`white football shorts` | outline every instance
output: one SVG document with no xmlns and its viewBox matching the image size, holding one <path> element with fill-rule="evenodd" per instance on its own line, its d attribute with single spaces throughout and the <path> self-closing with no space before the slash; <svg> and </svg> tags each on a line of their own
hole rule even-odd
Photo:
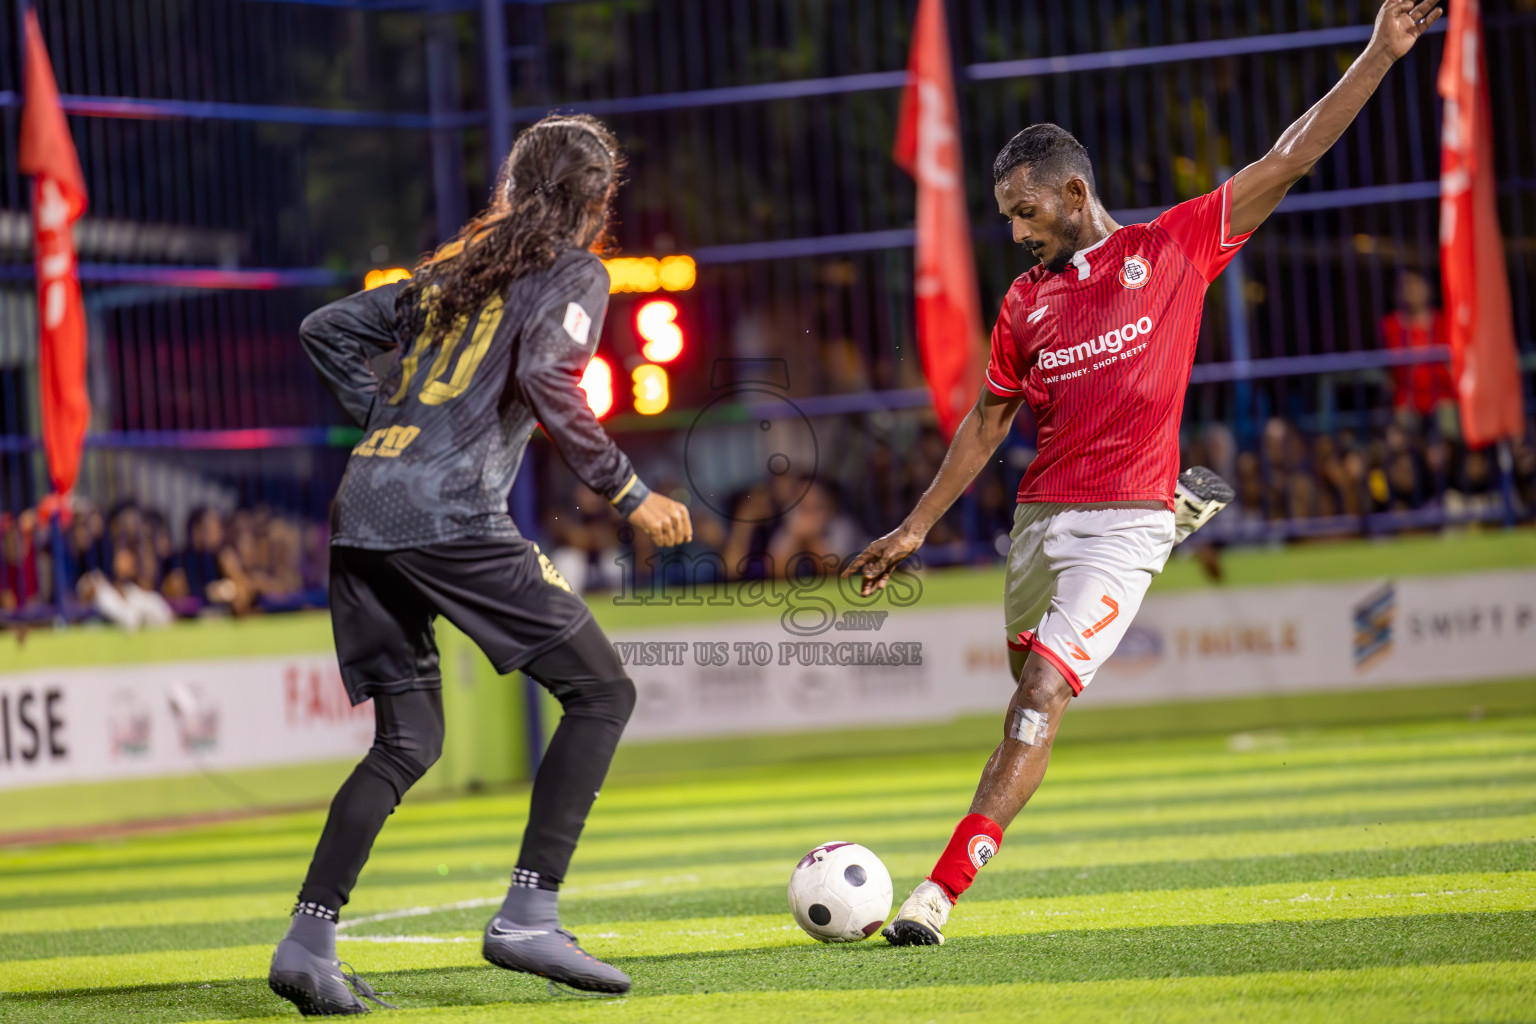
<svg viewBox="0 0 1536 1024">
<path fill-rule="evenodd" d="M 1175 541 L 1175 519 L 1172 511 L 1134 508 L 1096 508 L 1057 503 L 1022 503 L 1017 506 L 1006 570 L 1004 605 L 1011 666 L 1016 679 L 1030 650 L 1037 651 L 1064 675 L 1077 694 L 1088 685 L 1099 666 L 1113 654 L 1135 616 L 1153 577 L 1162 571 Z"/>
</svg>

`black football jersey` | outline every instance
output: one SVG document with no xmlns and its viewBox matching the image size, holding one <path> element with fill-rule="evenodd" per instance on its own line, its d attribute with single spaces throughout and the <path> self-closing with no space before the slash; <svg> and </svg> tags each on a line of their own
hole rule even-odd
<svg viewBox="0 0 1536 1024">
<path fill-rule="evenodd" d="M 351 455 L 333 507 L 332 543 L 354 547 L 395 549 L 471 536 L 518 536 L 508 510 L 508 497 L 533 429 L 540 424 L 578 478 L 627 516 L 649 492 L 590 409 L 579 382 L 597 346 L 608 301 L 609 277 L 600 260 L 587 251 L 569 250 L 548 269 L 520 276 L 467 321 L 454 324 L 439 343 L 429 343 L 430 329 L 410 339 L 394 304 L 404 282 L 355 294 L 311 313 L 301 325 L 300 339 L 321 377 L 365 435 Z M 382 360 L 389 368 L 382 375 L 374 371 Z M 393 350 L 399 358 L 380 360 Z"/>
</svg>

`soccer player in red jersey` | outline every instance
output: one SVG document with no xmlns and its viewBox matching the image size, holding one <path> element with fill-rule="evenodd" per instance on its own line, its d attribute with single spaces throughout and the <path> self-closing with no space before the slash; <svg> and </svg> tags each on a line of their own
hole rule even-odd
<svg viewBox="0 0 1536 1024">
<path fill-rule="evenodd" d="M 1038 453 L 1020 483 L 1004 595 L 1011 667 L 1019 682 L 1005 717 L 1003 738 L 985 767 L 973 801 L 927 880 L 918 885 L 883 934 L 896 945 L 940 944 L 950 908 L 999 848 L 1003 832 L 1042 782 L 1054 736 L 1068 705 L 1116 648 L 1175 542 L 1216 508 L 1175 508 L 1179 425 L 1206 289 L 1288 191 L 1338 140 L 1390 69 L 1441 15 L 1437 0 L 1385 0 L 1368 46 L 1331 91 L 1282 135 L 1269 152 L 1210 194 L 1180 204 L 1148 224 L 1117 225 L 1100 202 L 1087 152 L 1073 136 L 1053 124 L 1033 125 L 1010 140 L 994 162 L 995 198 L 1017 241 L 1041 261 L 1015 281 L 1005 299 L 992 338 L 985 390 L 959 428 L 937 477 L 901 526 L 869 546 L 844 573 L 863 572 L 862 593 L 884 587 L 894 567 L 920 547 L 928 531 L 968 486 L 1003 441 L 1020 406 L 1028 402 L 1039 424 Z"/>
</svg>

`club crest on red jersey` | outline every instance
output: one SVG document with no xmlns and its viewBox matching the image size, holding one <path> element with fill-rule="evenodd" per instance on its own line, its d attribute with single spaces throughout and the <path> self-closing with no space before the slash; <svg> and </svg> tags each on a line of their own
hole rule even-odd
<svg viewBox="0 0 1536 1024">
<path fill-rule="evenodd" d="M 1139 255 L 1132 255 L 1125 258 L 1120 275 L 1120 281 L 1123 286 L 1129 289 L 1138 289 L 1142 287 L 1150 280 L 1151 268 L 1150 263 Z"/>
</svg>

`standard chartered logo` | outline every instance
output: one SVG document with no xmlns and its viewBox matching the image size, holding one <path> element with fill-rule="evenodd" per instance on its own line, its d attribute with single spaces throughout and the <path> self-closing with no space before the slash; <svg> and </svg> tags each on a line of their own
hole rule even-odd
<svg viewBox="0 0 1536 1024">
<path fill-rule="evenodd" d="M 1133 323 L 1129 323 L 1074 345 L 1045 351 L 1041 356 L 1040 367 L 1047 370 L 1086 361 L 1097 355 L 1108 353 L 1119 353 L 1125 345 L 1139 337 L 1149 335 L 1155 325 L 1150 317 L 1144 316 Z"/>
</svg>

